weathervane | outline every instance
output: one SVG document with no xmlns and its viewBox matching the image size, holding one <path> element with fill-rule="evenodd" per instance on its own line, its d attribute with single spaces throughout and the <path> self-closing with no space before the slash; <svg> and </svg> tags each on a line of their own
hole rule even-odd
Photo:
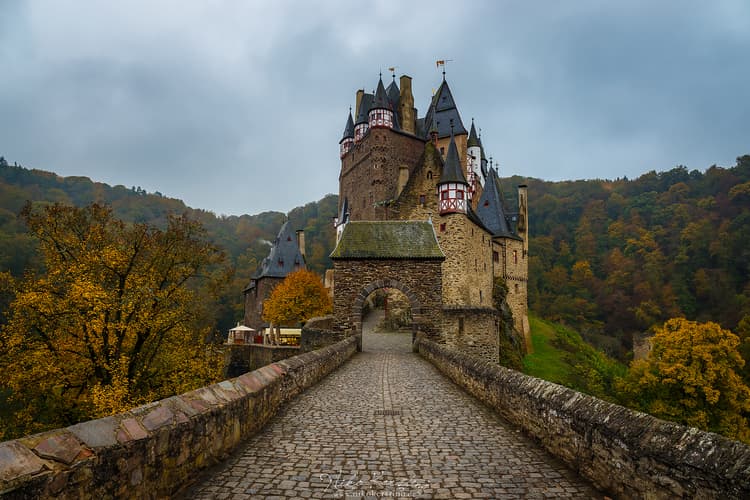
<svg viewBox="0 0 750 500">
<path fill-rule="evenodd" d="M 438 68 L 442 66 L 443 70 L 442 69 L 443 80 L 445 80 L 446 71 L 445 70 L 445 66 L 447 62 L 451 62 L 454 61 L 450 59 L 446 59 L 444 60 L 437 60 L 436 63 L 436 67 Z"/>
</svg>

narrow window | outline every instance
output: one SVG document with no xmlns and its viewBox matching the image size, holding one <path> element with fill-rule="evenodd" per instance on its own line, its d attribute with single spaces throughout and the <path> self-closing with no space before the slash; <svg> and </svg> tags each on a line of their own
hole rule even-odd
<svg viewBox="0 0 750 500">
<path fill-rule="evenodd" d="M 479 292 L 480 303 L 484 302 L 483 301 L 483 293 L 481 289 Z"/>
<path fill-rule="evenodd" d="M 517 250 L 513 250 L 513 254 L 514 264 L 517 264 L 518 262 L 518 257 Z"/>
<path fill-rule="evenodd" d="M 444 147 L 441 147 L 440 149 L 441 155 L 444 155 Z"/>
<path fill-rule="evenodd" d="M 429 172 L 428 170 L 427 177 L 428 179 L 432 179 L 433 178 L 433 174 L 431 170 Z"/>
<path fill-rule="evenodd" d="M 460 316 L 458 326 L 459 334 L 463 334 L 464 332 L 464 318 Z"/>
<path fill-rule="evenodd" d="M 426 201 L 426 198 L 424 194 L 421 194 L 419 197 L 419 202 L 421 205 L 425 205 Z"/>
<path fill-rule="evenodd" d="M 492 253 L 493 255 L 493 261 L 495 262 L 499 262 L 499 253 L 497 251 L 493 251 Z"/>
<path fill-rule="evenodd" d="M 440 232 L 445 232 L 446 230 L 446 225 L 445 223 L 441 223 L 440 226 Z"/>
</svg>

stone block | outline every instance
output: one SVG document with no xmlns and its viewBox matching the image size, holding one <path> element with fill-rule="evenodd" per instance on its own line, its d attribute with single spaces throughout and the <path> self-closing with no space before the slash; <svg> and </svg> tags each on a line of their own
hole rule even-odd
<svg viewBox="0 0 750 500">
<path fill-rule="evenodd" d="M 52 431 L 45 434 L 45 438 L 40 441 L 33 450 L 36 454 L 43 458 L 54 460 L 69 465 L 73 463 L 78 455 L 85 449 L 72 433 L 64 431 Z"/>
<path fill-rule="evenodd" d="M 119 427 L 119 422 L 117 418 L 113 417 L 107 417 L 99 419 L 85 422 L 66 427 L 74 435 L 91 449 L 113 446 L 117 443 L 116 434 Z"/>
<path fill-rule="evenodd" d="M 34 475 L 45 469 L 45 463 L 40 458 L 27 448 L 16 441 L 8 441 L 10 442 L 0 443 L 0 481 L 5 482 L 10 482 L 26 476 Z"/>
</svg>

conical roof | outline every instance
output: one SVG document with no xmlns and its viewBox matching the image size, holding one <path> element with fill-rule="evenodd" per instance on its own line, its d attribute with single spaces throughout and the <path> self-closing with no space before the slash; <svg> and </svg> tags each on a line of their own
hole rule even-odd
<svg viewBox="0 0 750 500">
<path fill-rule="evenodd" d="M 350 109 L 346 125 L 340 143 L 344 141 L 345 139 L 350 138 L 354 139 L 354 124 L 351 112 L 351 109 Z"/>
<path fill-rule="evenodd" d="M 448 151 L 440 180 L 440 184 L 448 183 L 450 182 L 468 184 L 463 173 L 454 136 L 452 134 L 449 146 Z"/>
<path fill-rule="evenodd" d="M 374 97 L 373 94 L 364 93 L 362 96 L 359 107 L 359 110 L 356 119 L 355 124 L 365 123 L 369 123 L 369 112 L 371 109 Z"/>
<path fill-rule="evenodd" d="M 479 139 L 477 135 L 476 130 L 474 123 L 474 121 L 472 118 L 472 122 L 470 130 L 469 137 L 467 143 L 467 147 L 474 147 L 481 146 Z"/>
<path fill-rule="evenodd" d="M 372 103 L 371 110 L 376 109 L 383 109 L 392 110 L 390 102 L 381 77 L 379 80 L 376 92 L 375 91 L 374 99 Z"/>
</svg>

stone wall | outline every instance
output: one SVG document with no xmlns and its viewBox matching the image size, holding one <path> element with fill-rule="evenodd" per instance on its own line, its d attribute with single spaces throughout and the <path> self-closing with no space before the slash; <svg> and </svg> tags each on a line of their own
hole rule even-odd
<svg viewBox="0 0 750 500">
<path fill-rule="evenodd" d="M 300 348 L 301 352 L 308 352 L 332 345 L 342 340 L 348 336 L 345 333 L 334 329 L 333 324 L 333 315 L 328 316 L 313 318 L 306 322 L 301 331 Z M 357 350 L 362 350 L 359 346 Z"/>
<path fill-rule="evenodd" d="M 350 337 L 330 347 L 296 356 L 264 367 L 236 378 L 143 406 L 124 413 L 6 442 L 0 444 L 0 494 L 4 499 L 59 498 L 63 499 L 136 498 L 152 499 L 169 497 L 190 484 L 199 471 L 226 458 L 234 448 L 262 428 L 274 415 L 279 407 L 341 365 L 356 351 L 357 337 Z"/>
<path fill-rule="evenodd" d="M 442 287 L 441 260 L 433 259 L 418 260 L 396 259 L 362 260 L 349 260 L 335 259 L 334 264 L 335 285 L 334 312 L 336 328 L 342 332 L 361 333 L 362 311 L 367 296 L 375 290 L 383 288 L 396 288 L 405 294 L 411 303 L 414 328 L 434 338 L 439 334 L 441 309 L 440 294 Z"/>
<path fill-rule="evenodd" d="M 245 292 L 244 320 L 243 324 L 258 331 L 262 329 L 265 323 L 262 318 L 263 306 L 264 301 L 268 298 L 275 287 L 283 281 L 283 278 L 268 277 L 264 277 L 256 280 L 256 287 Z"/>
<path fill-rule="evenodd" d="M 419 353 L 459 385 L 494 409 L 507 420 L 516 425 L 600 489 L 620 498 L 750 498 L 750 446 L 710 433 L 668 422 L 603 401 L 555 384 L 487 363 L 426 340 L 418 339 Z"/>
<path fill-rule="evenodd" d="M 264 366 L 273 363 L 292 357 L 300 353 L 300 347 L 296 346 L 284 346 L 253 344 L 233 344 L 224 346 L 224 377 L 229 378 L 236 377 Z"/>
<path fill-rule="evenodd" d="M 498 313 L 493 307 L 480 308 L 443 307 L 443 328 L 445 344 L 451 348 L 475 357 L 497 364 L 499 360 L 499 326 L 500 318 Z"/>
<path fill-rule="evenodd" d="M 360 143 L 356 144 L 352 150 L 343 158 L 340 179 L 339 204 L 343 203 L 344 198 L 348 198 L 351 216 L 351 220 L 387 220 L 397 218 L 387 212 L 381 202 L 396 198 L 400 167 L 406 167 L 410 176 L 418 164 L 424 149 L 424 142 L 412 135 L 383 128 L 376 128 L 370 130 Z"/>
</svg>

